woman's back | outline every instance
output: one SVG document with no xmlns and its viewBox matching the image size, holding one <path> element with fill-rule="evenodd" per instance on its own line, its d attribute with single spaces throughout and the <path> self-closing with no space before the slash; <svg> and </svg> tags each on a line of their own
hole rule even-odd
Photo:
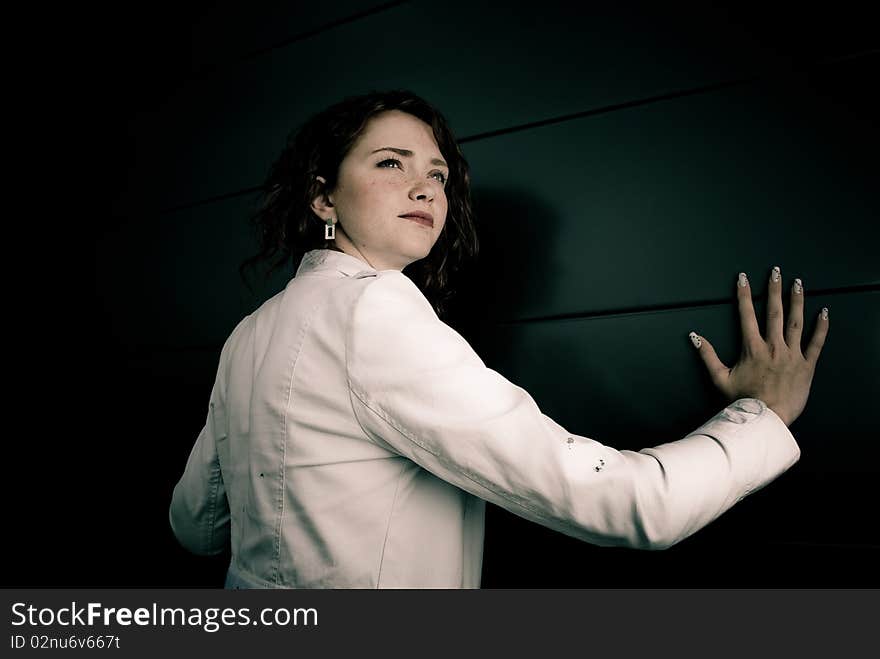
<svg viewBox="0 0 880 659">
<path fill-rule="evenodd" d="M 216 506 L 222 506 L 220 489 L 225 488 L 230 511 L 232 558 L 229 583 L 253 587 L 316 588 L 435 586 L 440 587 L 478 587 L 481 568 L 484 502 L 426 472 L 415 463 L 369 441 L 354 414 L 348 386 L 344 335 L 354 301 L 376 271 L 352 256 L 331 250 L 307 252 L 293 280 L 235 328 L 224 348 L 210 407 L 213 420 L 203 432 L 213 434 L 222 482 L 214 477 Z M 206 516 L 205 530 L 212 526 Z"/>
</svg>

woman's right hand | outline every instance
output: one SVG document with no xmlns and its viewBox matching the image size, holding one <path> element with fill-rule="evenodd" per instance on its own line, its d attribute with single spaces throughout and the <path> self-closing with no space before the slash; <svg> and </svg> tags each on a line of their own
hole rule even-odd
<svg viewBox="0 0 880 659">
<path fill-rule="evenodd" d="M 827 309 L 823 308 L 805 354 L 801 354 L 801 338 L 803 323 L 804 293 L 800 280 L 796 279 L 792 287 L 788 322 L 783 336 L 782 278 L 778 268 L 774 268 L 768 281 L 767 340 L 761 336 L 753 307 L 751 289 L 745 274 L 740 272 L 737 285 L 738 304 L 743 337 L 740 361 L 732 368 L 727 367 L 718 357 L 710 342 L 692 332 L 691 340 L 698 349 L 713 382 L 730 401 L 742 398 L 755 398 L 761 400 L 789 426 L 802 412 L 805 407 L 818 358 L 825 341 L 829 325 Z"/>
</svg>

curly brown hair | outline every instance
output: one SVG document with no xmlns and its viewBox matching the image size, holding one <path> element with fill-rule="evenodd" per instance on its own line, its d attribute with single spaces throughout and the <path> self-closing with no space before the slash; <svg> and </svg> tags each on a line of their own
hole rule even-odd
<svg viewBox="0 0 880 659">
<path fill-rule="evenodd" d="M 479 249 L 470 194 L 469 166 L 445 118 L 440 111 L 409 90 L 397 89 L 347 97 L 309 118 L 288 137 L 286 146 L 271 167 L 261 192 L 263 196 L 258 211 L 248 220 L 258 239 L 259 252 L 242 263 L 238 272 L 250 290 L 244 272 L 261 261 L 268 261 L 280 252 L 280 256 L 265 275 L 266 279 L 276 269 L 289 262 L 296 268 L 305 252 L 315 249 L 340 249 L 323 238 L 322 220 L 311 210 L 311 202 L 324 188 L 332 190 L 336 184 L 340 165 L 366 127 L 369 120 L 381 112 L 397 110 L 411 114 L 431 126 L 439 148 L 449 167 L 449 177 L 445 187 L 448 203 L 446 223 L 430 253 L 424 258 L 410 264 L 404 270 L 431 303 L 438 316 L 443 316 L 453 292 L 449 278 L 467 261 L 476 257 Z M 327 180 L 324 185 L 315 178 L 319 173 Z"/>
</svg>

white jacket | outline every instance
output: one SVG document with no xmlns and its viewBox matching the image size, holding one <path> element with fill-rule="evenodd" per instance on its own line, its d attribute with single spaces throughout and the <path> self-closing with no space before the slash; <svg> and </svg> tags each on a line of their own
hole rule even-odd
<svg viewBox="0 0 880 659">
<path fill-rule="evenodd" d="M 263 588 L 479 588 L 483 546 L 484 499 L 547 527 L 594 544 L 661 550 L 682 540 L 794 465 L 801 453 L 786 425 L 760 399 L 738 399 L 684 438 L 640 451 L 617 450 L 569 431 L 542 413 L 529 393 L 486 366 L 466 341 L 437 317 L 427 300 L 407 276 L 396 270 L 376 271 L 356 257 L 331 250 L 308 251 L 288 286 L 239 323 L 224 344 L 206 419 L 169 506 L 171 526 L 182 545 L 196 554 L 218 554 L 231 542 L 232 560 L 227 584 Z"/>
</svg>

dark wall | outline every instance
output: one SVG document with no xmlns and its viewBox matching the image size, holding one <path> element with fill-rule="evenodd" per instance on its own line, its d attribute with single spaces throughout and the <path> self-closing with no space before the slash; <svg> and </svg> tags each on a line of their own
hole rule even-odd
<svg viewBox="0 0 880 659">
<path fill-rule="evenodd" d="M 801 276 L 806 291 L 805 345 L 822 305 L 830 308 L 831 326 L 805 413 L 790 428 L 802 447 L 802 459 L 792 470 L 686 541 L 661 553 L 589 546 L 489 507 L 483 586 L 877 586 L 878 546 L 874 488 L 880 455 L 872 409 L 880 393 L 880 289 L 878 172 L 878 40 L 868 18 L 844 3 L 790 13 L 734 2 L 727 5 L 632 3 L 578 9 L 568 2 L 510 4 L 412 1 L 408 2 L 285 3 L 206 3 L 185 14 L 151 10 L 119 22 L 105 59 L 110 96 L 105 179 L 113 192 L 112 208 L 96 217 L 96 329 L 79 365 L 94 383 L 80 394 L 86 440 L 52 454 L 71 469 L 57 484 L 70 507 L 23 511 L 19 523 L 32 530 L 22 548 L 17 585 L 164 587 L 221 585 L 227 557 L 196 559 L 177 546 L 166 520 L 170 494 L 204 420 L 220 348 L 237 321 L 284 286 L 293 266 L 251 294 L 238 279 L 238 264 L 256 249 L 245 223 L 265 173 L 290 131 L 309 115 L 346 95 L 393 87 L 408 87 L 439 107 L 450 120 L 470 164 L 483 253 L 464 277 L 451 320 L 488 364 L 531 393 L 544 412 L 566 427 L 620 449 L 638 449 L 681 438 L 724 406 L 686 336 L 692 329 L 708 337 L 729 366 L 737 359 L 740 339 L 734 285 L 739 270 L 751 275 L 762 329 L 767 275 L 779 264 L 786 284 Z"/>
</svg>

